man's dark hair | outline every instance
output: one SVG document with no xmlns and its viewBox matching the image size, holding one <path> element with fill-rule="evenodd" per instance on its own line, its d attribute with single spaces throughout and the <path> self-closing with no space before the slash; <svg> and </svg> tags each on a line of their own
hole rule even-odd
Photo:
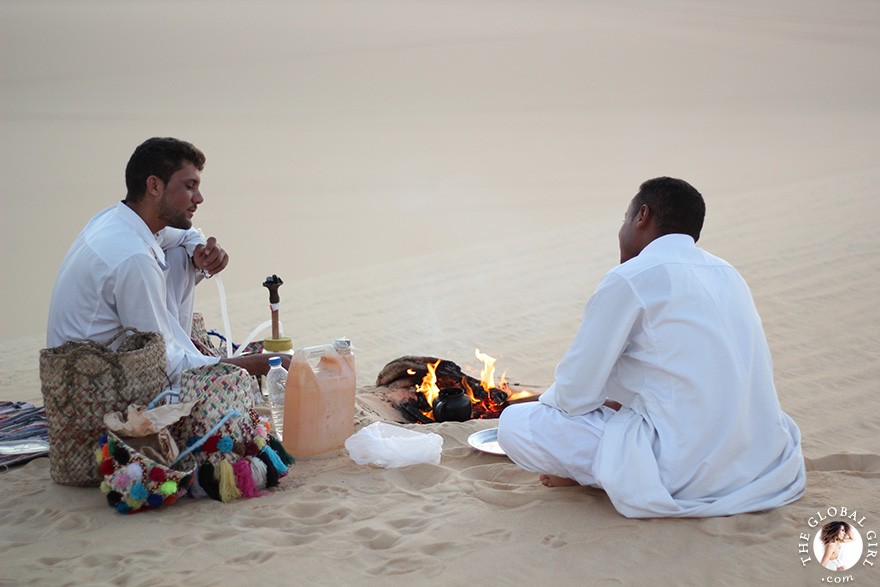
<svg viewBox="0 0 880 587">
<path fill-rule="evenodd" d="M 142 199 L 146 190 L 146 181 L 149 176 L 155 175 L 167 184 L 173 174 L 179 170 L 188 162 L 193 164 L 200 172 L 203 168 L 205 163 L 205 155 L 197 148 L 188 142 L 173 138 L 163 138 L 155 137 L 147 140 L 137 147 L 130 158 L 125 171 L 125 177 L 127 192 L 125 200 L 132 203 L 136 203 Z"/>
<path fill-rule="evenodd" d="M 705 215 L 705 204 L 701 195 L 695 188 L 685 181 L 668 177 L 659 177 L 643 182 L 640 187 L 639 192 L 635 197 L 636 211 L 643 204 L 648 205 L 655 217 L 656 225 L 662 235 L 668 234 L 679 233 L 690 235 L 697 241 L 700 235 Z"/>
</svg>

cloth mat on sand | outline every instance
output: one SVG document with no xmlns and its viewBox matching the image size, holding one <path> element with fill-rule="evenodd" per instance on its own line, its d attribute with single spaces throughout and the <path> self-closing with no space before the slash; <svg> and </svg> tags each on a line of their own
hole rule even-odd
<svg viewBox="0 0 880 587">
<path fill-rule="evenodd" d="M 38 457 L 47 456 L 49 452 L 48 435 L 48 426 L 44 407 L 38 407 L 28 402 L 18 402 L 0 401 L 0 471 L 5 471 L 10 466 L 23 463 Z"/>
</svg>

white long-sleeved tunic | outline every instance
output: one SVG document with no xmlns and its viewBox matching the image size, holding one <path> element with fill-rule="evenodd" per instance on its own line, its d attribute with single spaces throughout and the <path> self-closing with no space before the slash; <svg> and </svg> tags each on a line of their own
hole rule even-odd
<svg viewBox="0 0 880 587">
<path fill-rule="evenodd" d="M 780 408 L 773 380 L 771 356 L 755 305 L 745 281 L 730 264 L 699 249 L 688 235 L 674 234 L 655 239 L 639 255 L 608 272 L 586 305 L 582 325 L 556 371 L 555 382 L 539 400 L 573 417 L 599 408 L 607 397 L 625 406 L 607 421 L 594 461 L 593 474 L 618 510 L 629 517 L 686 516 L 716 516 L 773 508 L 796 500 L 805 490 L 805 474 L 798 427 Z"/>
<path fill-rule="evenodd" d="M 100 212 L 89 221 L 75 240 L 63 261 L 53 291 L 48 319 L 47 346 L 53 347 L 69 340 L 92 340 L 104 344 L 125 327 L 133 327 L 146 332 L 162 333 L 166 347 L 167 371 L 172 382 L 176 382 L 181 372 L 192 367 L 217 362 L 218 358 L 204 356 L 196 348 L 176 317 L 177 309 L 169 310 L 166 292 L 166 259 L 164 251 L 177 246 L 186 247 L 190 255 L 196 246 L 202 242 L 199 231 L 166 228 L 154 235 L 143 220 L 122 202 Z"/>
</svg>

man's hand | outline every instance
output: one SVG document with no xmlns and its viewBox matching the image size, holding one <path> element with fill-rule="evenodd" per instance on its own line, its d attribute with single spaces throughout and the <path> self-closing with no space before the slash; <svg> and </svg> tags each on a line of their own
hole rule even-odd
<svg viewBox="0 0 880 587">
<path fill-rule="evenodd" d="M 197 245 L 193 253 L 193 263 L 196 268 L 204 271 L 211 275 L 219 273 L 227 266 L 229 259 L 227 254 L 217 242 L 215 237 L 209 237 L 205 245 Z"/>
</svg>

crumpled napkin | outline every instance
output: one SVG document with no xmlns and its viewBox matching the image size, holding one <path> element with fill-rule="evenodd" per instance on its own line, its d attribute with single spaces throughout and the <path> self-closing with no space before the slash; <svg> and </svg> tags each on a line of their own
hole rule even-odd
<svg viewBox="0 0 880 587">
<path fill-rule="evenodd" d="M 416 464 L 439 464 L 442 450 L 443 438 L 435 433 L 423 433 L 382 422 L 375 422 L 352 435 L 344 443 L 352 460 L 361 465 L 372 464 L 387 468 L 393 468 Z"/>
<path fill-rule="evenodd" d="M 188 416 L 197 402 L 183 402 L 163 405 L 150 409 L 139 405 L 130 405 L 124 418 L 122 412 L 111 412 L 104 415 L 104 425 L 118 436 L 133 449 L 155 461 L 166 465 L 174 461 L 179 454 L 179 450 L 168 428 L 182 418 Z"/>
</svg>

